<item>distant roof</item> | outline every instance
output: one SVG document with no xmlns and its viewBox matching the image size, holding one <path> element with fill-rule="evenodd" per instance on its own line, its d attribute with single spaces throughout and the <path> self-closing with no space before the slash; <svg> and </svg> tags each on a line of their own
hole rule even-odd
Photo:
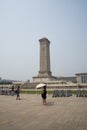
<svg viewBox="0 0 87 130">
<path fill-rule="evenodd" d="M 76 75 L 87 75 L 87 73 L 76 73 Z"/>
</svg>

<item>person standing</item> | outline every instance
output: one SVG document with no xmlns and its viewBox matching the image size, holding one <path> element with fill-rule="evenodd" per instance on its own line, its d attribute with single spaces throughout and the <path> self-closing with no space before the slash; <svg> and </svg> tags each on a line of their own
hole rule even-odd
<svg viewBox="0 0 87 130">
<path fill-rule="evenodd" d="M 20 100 L 20 86 L 17 86 L 16 94 L 17 94 L 16 100 Z"/>
<path fill-rule="evenodd" d="M 12 93 L 11 93 L 13 97 L 14 95 L 14 86 L 12 86 Z"/>
<path fill-rule="evenodd" d="M 43 105 L 46 105 L 46 101 L 47 95 L 46 86 L 44 86 L 41 94 L 43 103 Z"/>
</svg>

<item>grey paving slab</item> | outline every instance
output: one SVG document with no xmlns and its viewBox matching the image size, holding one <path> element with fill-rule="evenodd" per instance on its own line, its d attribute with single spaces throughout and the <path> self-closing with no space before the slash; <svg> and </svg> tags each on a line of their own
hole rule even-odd
<svg viewBox="0 0 87 130">
<path fill-rule="evenodd" d="M 68 97 L 64 97 L 54 98 L 53 99 L 51 95 L 48 95 L 47 102 L 46 106 L 42 104 L 41 96 L 39 95 L 27 95 L 23 94 L 25 95 L 21 95 L 21 100 L 16 100 L 16 97 L 14 96 L 10 96 L 0 95 L 0 130 L 87 130 L 87 98 L 78 97 L 80 98 L 78 98 L 74 96 Z"/>
</svg>

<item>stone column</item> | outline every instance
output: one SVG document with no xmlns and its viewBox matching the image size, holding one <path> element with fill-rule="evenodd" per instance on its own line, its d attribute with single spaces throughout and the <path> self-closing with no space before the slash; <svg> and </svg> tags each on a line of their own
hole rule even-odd
<svg viewBox="0 0 87 130">
<path fill-rule="evenodd" d="M 40 44 L 40 68 L 39 75 L 37 76 L 42 77 L 51 77 L 50 64 L 50 42 L 47 38 L 43 38 L 39 40 Z"/>
</svg>

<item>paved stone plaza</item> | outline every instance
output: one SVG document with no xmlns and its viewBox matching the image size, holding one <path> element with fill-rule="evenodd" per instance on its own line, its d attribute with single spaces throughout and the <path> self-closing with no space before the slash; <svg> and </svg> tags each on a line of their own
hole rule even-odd
<svg viewBox="0 0 87 130">
<path fill-rule="evenodd" d="M 48 95 L 47 101 L 47 105 L 42 105 L 41 95 L 27 95 L 23 94 L 25 95 L 21 95 L 21 100 L 16 100 L 16 96 L 10 96 L 0 95 L 0 130 L 87 130 L 87 98 L 77 97 L 73 96 L 69 97 L 64 97 L 54 98 L 53 99 L 51 95 Z"/>
</svg>

